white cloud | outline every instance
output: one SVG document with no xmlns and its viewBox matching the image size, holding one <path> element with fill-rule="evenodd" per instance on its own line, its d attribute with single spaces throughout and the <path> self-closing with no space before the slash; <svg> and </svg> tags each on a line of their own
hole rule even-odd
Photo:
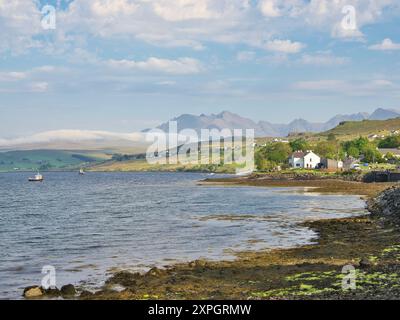
<svg viewBox="0 0 400 320">
<path fill-rule="evenodd" d="M 127 40 L 136 39 L 159 46 L 174 47 L 189 47 L 195 50 L 203 50 L 205 42 L 230 43 L 239 43 L 258 48 L 278 35 L 287 34 L 299 28 L 314 28 L 314 31 L 330 33 L 332 37 L 359 39 L 363 37 L 361 29 L 367 25 L 373 24 L 400 7 L 398 0 L 249 0 L 82 0 L 68 1 L 67 8 L 57 8 L 57 29 L 50 32 L 42 29 L 40 23 L 39 0 L 16 0 L 10 1 L 0 0 L 0 27 L 2 34 L 0 41 L 0 51 L 10 50 L 14 53 L 20 53 L 32 47 L 42 48 L 45 52 L 58 52 L 71 51 L 85 43 L 88 37 L 93 36 L 102 38 L 123 39 Z M 354 5 L 357 15 L 357 29 L 348 31 L 340 27 L 343 17 L 342 8 L 347 5 Z M 47 35 L 46 41 L 36 36 Z"/>
<path fill-rule="evenodd" d="M 295 83 L 294 88 L 302 90 L 307 90 L 318 91 L 322 90 L 335 91 L 341 90 L 346 87 L 346 83 L 344 81 L 340 80 L 320 80 L 316 81 L 302 81 Z"/>
<path fill-rule="evenodd" d="M 299 42 L 293 42 L 290 40 L 274 40 L 272 41 L 268 41 L 265 45 L 265 49 L 269 51 L 284 53 L 291 54 L 300 52 L 304 47 L 305 49 L 305 44 L 303 44 Z"/>
<path fill-rule="evenodd" d="M 198 19 L 215 19 L 220 17 L 221 15 L 218 11 L 212 10 L 211 5 L 211 1 L 203 0 L 181 0 L 177 1 L 165 0 L 159 0 L 157 1 L 152 1 L 153 6 L 154 10 L 159 16 L 168 21 L 180 21 Z"/>
<path fill-rule="evenodd" d="M 40 24 L 40 13 L 34 1 L 26 0 L 16 0 L 10 1 L 4 0 L 0 0 L 0 28 L 1 32 L 0 43 L 0 52 L 5 51 L 10 51 L 16 54 L 23 52 L 27 49 L 34 47 L 38 47 L 40 45 L 38 41 L 33 38 L 43 31 Z"/>
<path fill-rule="evenodd" d="M 260 10 L 264 16 L 273 18 L 285 16 L 294 17 L 299 16 L 306 9 L 308 4 L 302 0 L 261 0 L 259 3 Z"/>
<path fill-rule="evenodd" d="M 308 91 L 325 94 L 332 94 L 336 95 L 338 94 L 350 96 L 374 96 L 379 93 L 380 94 L 384 93 L 397 93 L 399 89 L 399 85 L 396 84 L 389 80 L 385 79 L 374 79 L 366 81 L 357 81 L 337 80 L 327 79 L 329 80 L 303 81 L 298 82 L 293 85 L 293 89 L 304 91 Z"/>
<path fill-rule="evenodd" d="M 246 28 L 250 22 L 247 15 L 251 11 L 250 0 L 221 0 L 217 1 L 209 0 L 130 0 L 119 1 L 121 9 L 128 4 L 136 4 L 135 8 L 131 10 L 120 10 L 114 9 L 109 11 L 106 16 L 102 15 L 105 11 L 98 9 L 105 0 L 95 0 L 91 1 L 81 0 L 74 0 L 65 11 L 61 11 L 58 16 L 59 27 L 56 32 L 68 34 L 74 38 L 79 33 L 87 33 L 106 38 L 126 36 L 145 41 L 160 46 L 189 46 L 196 50 L 203 49 L 203 42 L 207 41 L 228 42 L 238 42 L 243 40 L 242 27 Z"/>
<path fill-rule="evenodd" d="M 354 39 L 358 40 L 363 38 L 362 28 L 367 25 L 374 24 L 388 14 L 388 10 L 392 12 L 400 6 L 398 0 L 301 0 L 261 0 L 259 6 L 262 13 L 265 17 L 277 20 L 287 18 L 291 18 L 291 20 L 286 20 L 287 23 L 296 26 L 309 26 L 315 28 L 316 31 L 330 32 L 332 37 L 337 38 L 350 39 Z M 342 21 L 346 14 L 342 11 L 345 6 L 354 6 L 356 15 L 356 29 L 352 30 L 342 28 Z"/>
<path fill-rule="evenodd" d="M 382 43 L 376 44 L 369 47 L 370 50 L 385 51 L 387 51 L 400 50 L 400 43 L 394 43 L 391 39 L 387 38 L 383 40 Z"/>
<path fill-rule="evenodd" d="M 0 82 L 10 82 L 19 81 L 27 78 L 28 74 L 25 72 L 18 72 L 12 71 L 10 72 L 0 72 Z"/>
<path fill-rule="evenodd" d="M 18 147 L 18 146 L 30 144 L 37 144 L 61 142 L 67 143 L 70 142 L 78 142 L 93 141 L 98 142 L 114 140 L 123 140 L 135 142 L 143 141 L 145 135 L 141 133 L 117 133 L 105 131 L 77 130 L 57 130 L 55 131 L 48 131 L 25 137 L 10 139 L 0 139 L 0 148 Z"/>
<path fill-rule="evenodd" d="M 306 54 L 302 55 L 301 59 L 299 60 L 301 64 L 307 65 L 322 66 L 331 66 L 344 65 L 349 63 L 350 62 L 350 58 L 344 57 L 337 57 L 333 55 L 330 53 L 319 53 L 317 54 Z"/>
<path fill-rule="evenodd" d="M 252 51 L 242 51 L 237 53 L 236 59 L 241 62 L 250 61 L 254 59 L 256 54 Z"/>
<path fill-rule="evenodd" d="M 121 14 L 131 14 L 135 13 L 138 7 L 138 4 L 130 2 L 126 0 L 103 0 L 101 1 L 92 1 L 91 8 L 92 12 L 96 15 L 105 17 L 109 16 L 113 16 Z"/>
<path fill-rule="evenodd" d="M 175 60 L 163 59 L 152 57 L 144 61 L 124 60 L 115 60 L 111 59 L 106 62 L 107 65 L 114 68 L 118 68 L 124 70 L 138 70 L 154 72 L 160 72 L 174 74 L 179 75 L 191 74 L 195 74 L 201 72 L 203 68 L 201 64 L 198 60 L 186 57 Z"/>
<path fill-rule="evenodd" d="M 28 85 L 28 90 L 32 92 L 40 93 L 45 92 L 48 90 L 49 84 L 46 82 L 43 81 L 39 82 L 33 82 Z"/>
<path fill-rule="evenodd" d="M 393 87 L 396 85 L 391 81 L 383 79 L 378 79 L 376 80 L 371 81 L 371 85 L 372 85 L 376 87 Z"/>
<path fill-rule="evenodd" d="M 57 80 L 61 75 L 63 76 L 62 81 L 65 80 L 65 76 L 69 74 L 69 68 L 47 65 L 43 65 L 26 70 L 0 72 L 0 92 L 17 93 L 40 93 L 47 92 L 52 81 L 53 80 Z"/>
<path fill-rule="evenodd" d="M 281 14 L 279 10 L 276 6 L 276 1 L 272 0 L 265 0 L 260 2 L 260 9 L 264 16 L 269 17 L 277 17 L 281 16 Z"/>
</svg>

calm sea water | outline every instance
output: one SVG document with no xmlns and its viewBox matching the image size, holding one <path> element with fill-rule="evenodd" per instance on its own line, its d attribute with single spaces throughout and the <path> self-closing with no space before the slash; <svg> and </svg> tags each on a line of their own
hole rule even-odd
<svg viewBox="0 0 400 320">
<path fill-rule="evenodd" d="M 307 194 L 298 189 L 208 186 L 199 186 L 195 182 L 208 176 L 204 174 L 178 173 L 89 173 L 82 177 L 75 173 L 46 173 L 44 183 L 27 183 L 28 174 L 22 173 L 0 174 L 0 298 L 19 298 L 25 286 L 40 284 L 42 266 L 51 265 L 56 268 L 58 287 L 68 283 L 79 284 L 83 280 L 86 286 L 96 288 L 117 267 L 121 269 L 144 270 L 155 265 L 161 266 L 178 261 L 187 261 L 199 258 L 216 259 L 234 259 L 234 251 L 292 247 L 312 243 L 317 237 L 310 229 L 299 227 L 298 223 L 308 219 L 341 217 L 365 214 L 364 202 L 355 196 L 347 196 Z"/>
</svg>

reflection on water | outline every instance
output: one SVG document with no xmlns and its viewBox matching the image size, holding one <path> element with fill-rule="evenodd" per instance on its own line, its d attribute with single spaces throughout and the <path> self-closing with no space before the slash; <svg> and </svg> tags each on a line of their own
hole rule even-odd
<svg viewBox="0 0 400 320">
<path fill-rule="evenodd" d="M 309 244 L 317 236 L 309 229 L 301 227 L 297 223 L 310 219 L 343 217 L 351 215 L 365 214 L 363 201 L 356 196 L 320 195 L 292 192 L 284 188 L 273 189 L 249 187 L 226 188 L 222 186 L 198 186 L 195 182 L 207 176 L 202 174 L 178 173 L 89 173 L 83 177 L 75 173 L 47 173 L 45 183 L 28 183 L 26 173 L 0 174 L 0 244 L 1 248 L 0 273 L 0 297 L 19 297 L 24 286 L 41 283 L 41 268 L 45 265 L 56 266 L 58 286 L 89 279 L 96 287 L 105 278 L 107 271 L 114 267 L 140 269 L 203 257 L 209 259 L 233 259 L 233 251 L 288 247 Z"/>
</svg>

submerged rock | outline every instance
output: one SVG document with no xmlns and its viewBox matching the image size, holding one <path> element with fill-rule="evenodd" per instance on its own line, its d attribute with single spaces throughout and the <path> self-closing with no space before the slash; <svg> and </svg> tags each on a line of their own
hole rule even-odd
<svg viewBox="0 0 400 320">
<path fill-rule="evenodd" d="M 61 287 L 61 294 L 64 296 L 74 296 L 76 294 L 76 290 L 74 286 L 71 284 L 67 284 L 69 285 L 63 285 L 65 286 Z"/>
<path fill-rule="evenodd" d="M 44 292 L 42 288 L 38 286 L 31 286 L 24 289 L 23 296 L 26 298 L 35 298 L 40 297 L 44 295 Z"/>
</svg>

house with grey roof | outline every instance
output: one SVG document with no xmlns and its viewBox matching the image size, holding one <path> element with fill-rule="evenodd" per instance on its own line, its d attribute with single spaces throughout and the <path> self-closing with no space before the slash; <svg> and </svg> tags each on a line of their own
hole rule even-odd
<svg viewBox="0 0 400 320">
<path fill-rule="evenodd" d="M 302 151 L 295 151 L 289 158 L 289 164 L 292 168 L 305 169 L 313 169 L 317 168 L 321 161 L 321 159 L 318 155 L 311 151 L 304 152 Z"/>
</svg>

